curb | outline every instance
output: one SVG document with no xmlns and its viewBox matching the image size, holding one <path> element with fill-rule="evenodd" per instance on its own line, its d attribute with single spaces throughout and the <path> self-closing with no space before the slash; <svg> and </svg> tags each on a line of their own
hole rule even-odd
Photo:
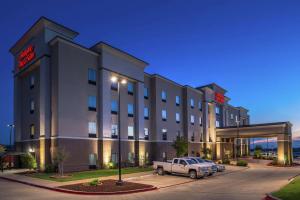
<svg viewBox="0 0 300 200">
<path fill-rule="evenodd" d="M 266 198 L 265 196 L 264 200 L 282 200 L 279 198 L 275 197 L 269 193 L 270 194 L 266 194 Z"/>
<path fill-rule="evenodd" d="M 142 192 L 151 191 L 158 189 L 157 187 L 153 186 L 149 188 L 132 190 L 125 191 L 111 192 L 87 192 L 70 190 L 58 188 L 54 188 L 40 185 L 35 184 L 17 180 L 5 177 L 0 177 L 0 179 L 2 179 L 6 180 L 23 184 L 31 186 L 49 190 L 59 192 L 71 194 L 84 195 L 114 195 L 129 194 Z"/>
</svg>

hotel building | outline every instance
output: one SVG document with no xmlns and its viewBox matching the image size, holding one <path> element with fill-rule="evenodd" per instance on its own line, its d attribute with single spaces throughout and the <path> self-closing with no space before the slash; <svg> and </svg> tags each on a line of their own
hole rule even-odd
<svg viewBox="0 0 300 200">
<path fill-rule="evenodd" d="M 14 107 L 15 143 L 18 151 L 31 152 L 35 155 L 40 168 L 44 170 L 45 164 L 50 164 L 58 147 L 63 149 L 69 154 L 64 168 L 68 171 L 74 171 L 104 167 L 111 162 L 117 162 L 118 152 L 118 136 L 121 137 L 122 150 L 121 155 L 123 165 L 143 165 L 155 160 L 166 160 L 176 156 L 176 152 L 172 145 L 177 136 L 184 136 L 188 141 L 188 155 L 203 155 L 203 148 L 209 148 L 213 159 L 220 159 L 226 155 L 232 157 L 234 153 L 233 143 L 235 138 L 222 138 L 217 136 L 216 132 L 223 127 L 235 127 L 238 120 L 241 127 L 249 124 L 249 117 L 247 109 L 230 105 L 225 89 L 214 83 L 195 88 L 185 85 L 181 85 L 158 74 L 149 74 L 144 71 L 148 63 L 106 43 L 100 42 L 91 47 L 85 47 L 74 42 L 77 32 L 50 20 L 42 17 L 11 47 L 10 51 L 14 57 Z M 249 139 L 240 139 L 241 146 L 239 154 L 248 154 Z M 126 84 L 118 84 L 111 81 L 113 76 L 121 80 L 126 79 Z M 120 128 L 120 136 L 117 133 Z M 118 97 L 120 91 L 120 102 Z"/>
</svg>

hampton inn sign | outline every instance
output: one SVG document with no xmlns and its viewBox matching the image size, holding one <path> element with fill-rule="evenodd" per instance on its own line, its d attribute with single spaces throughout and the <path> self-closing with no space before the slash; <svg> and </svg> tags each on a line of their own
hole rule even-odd
<svg viewBox="0 0 300 200">
<path fill-rule="evenodd" d="M 19 69 L 21 69 L 27 64 L 34 59 L 36 55 L 35 52 L 34 47 L 33 45 L 29 45 L 26 49 L 22 51 L 18 57 L 18 65 Z"/>
</svg>

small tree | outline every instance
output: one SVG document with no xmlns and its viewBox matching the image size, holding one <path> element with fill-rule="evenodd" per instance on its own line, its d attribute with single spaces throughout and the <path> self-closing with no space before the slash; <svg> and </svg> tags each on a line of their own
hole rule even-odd
<svg viewBox="0 0 300 200">
<path fill-rule="evenodd" d="M 32 154 L 28 153 L 23 155 L 22 154 L 21 159 L 22 167 L 30 169 L 30 170 L 35 169 L 37 168 L 37 164 L 36 160 L 33 156 Z"/>
<path fill-rule="evenodd" d="M 188 141 L 183 137 L 178 136 L 174 142 L 173 142 L 172 146 L 176 151 L 176 156 L 179 157 L 187 155 L 188 151 Z"/>
<path fill-rule="evenodd" d="M 209 158 L 210 160 L 212 151 L 210 148 L 203 148 L 202 150 L 202 154 L 203 153 L 205 158 Z"/>
<path fill-rule="evenodd" d="M 57 149 L 54 155 L 54 160 L 53 158 L 55 165 L 56 163 L 58 167 L 58 171 L 61 177 L 62 176 L 64 175 L 64 163 L 68 156 L 68 153 L 66 152 L 64 148 L 57 148 Z"/>
<path fill-rule="evenodd" d="M 3 159 L 4 155 L 3 154 L 5 153 L 6 149 L 4 146 L 0 145 L 0 166 L 2 173 L 4 169 L 4 163 Z"/>
</svg>

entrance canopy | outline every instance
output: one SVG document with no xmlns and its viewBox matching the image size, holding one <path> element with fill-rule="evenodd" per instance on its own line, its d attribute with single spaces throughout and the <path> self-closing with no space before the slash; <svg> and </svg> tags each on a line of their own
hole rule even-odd
<svg viewBox="0 0 300 200">
<path fill-rule="evenodd" d="M 217 140 L 220 144 L 219 147 L 219 151 L 220 151 L 219 155 L 222 155 L 222 143 L 220 143 L 223 138 L 244 138 L 277 137 L 277 150 L 278 156 L 277 158 L 279 163 L 284 164 L 290 164 L 293 162 L 292 151 L 292 134 L 291 130 L 292 124 L 289 122 L 277 122 L 275 123 L 255 124 L 249 125 L 245 125 L 238 127 L 237 126 L 229 127 L 217 128 L 216 131 Z"/>
<path fill-rule="evenodd" d="M 277 122 L 275 123 L 255 124 L 249 125 L 239 126 L 241 127 L 234 126 L 221 128 L 217 128 L 216 131 L 216 136 L 222 138 L 237 138 L 235 137 L 242 138 L 254 138 L 265 137 L 263 138 L 270 137 L 277 137 L 280 135 L 284 135 L 291 136 L 291 128 L 292 124 L 289 122 Z"/>
</svg>

